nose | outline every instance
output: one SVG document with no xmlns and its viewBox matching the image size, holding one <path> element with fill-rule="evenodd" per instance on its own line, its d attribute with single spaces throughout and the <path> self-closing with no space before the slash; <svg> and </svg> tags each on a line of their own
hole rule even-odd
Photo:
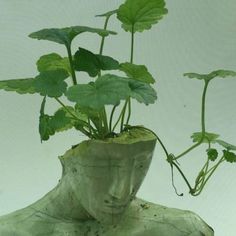
<svg viewBox="0 0 236 236">
<path fill-rule="evenodd" d="M 109 195 L 112 196 L 113 199 L 122 200 L 128 199 L 126 198 L 129 197 L 132 191 L 132 183 L 131 178 L 132 180 L 132 174 L 130 173 L 123 173 L 122 175 L 119 173 L 118 172 L 116 176 L 114 176 L 114 179 L 111 184 L 109 190 Z"/>
</svg>

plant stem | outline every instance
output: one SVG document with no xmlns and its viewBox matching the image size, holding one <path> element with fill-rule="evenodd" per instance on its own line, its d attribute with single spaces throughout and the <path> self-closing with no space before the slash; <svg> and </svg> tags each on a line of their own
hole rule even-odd
<svg viewBox="0 0 236 236">
<path fill-rule="evenodd" d="M 129 96 L 128 101 L 128 116 L 126 121 L 126 125 L 130 124 L 129 123 L 130 118 L 131 114 L 131 99 Z"/>
<path fill-rule="evenodd" d="M 127 106 L 128 102 L 128 101 L 127 99 L 122 110 L 121 114 L 121 118 L 120 131 L 121 133 L 123 130 L 124 120 Z"/>
<path fill-rule="evenodd" d="M 180 158 L 188 153 L 200 145 L 204 140 L 206 131 L 205 130 L 205 111 L 206 95 L 208 86 L 209 82 L 210 81 L 205 81 L 204 89 L 203 92 L 202 97 L 201 114 L 201 122 L 202 136 L 199 142 L 198 142 L 189 148 L 188 149 L 177 156 L 176 156 L 174 160 L 176 160 Z"/>
<path fill-rule="evenodd" d="M 131 113 L 131 101 L 130 97 L 126 99 L 126 104 L 124 112 L 122 118 L 121 127 L 121 131 L 123 127 L 123 122 L 126 111 L 127 105 L 128 103 L 128 114 L 126 122 L 126 125 L 128 125 L 130 119 Z M 131 50 L 130 59 L 130 63 L 133 63 L 134 51 L 134 26 L 132 26 L 131 35 Z"/>
<path fill-rule="evenodd" d="M 107 116 L 105 107 L 104 107 L 102 112 L 103 114 L 103 119 L 105 131 L 107 134 L 109 132 L 108 121 L 107 120 Z"/>
<path fill-rule="evenodd" d="M 196 196 L 200 195 L 200 194 L 202 191 L 204 187 L 209 180 L 210 178 L 221 163 L 222 162 L 224 161 L 224 156 L 223 156 L 216 165 L 212 168 L 211 167 L 211 171 L 210 173 L 206 179 L 199 188 L 197 192 L 197 193 L 194 194 L 194 196 Z"/>
<path fill-rule="evenodd" d="M 100 47 L 99 54 L 102 55 L 104 46 L 105 38 L 107 36 L 102 36 L 101 44 Z M 104 28 L 102 29 L 106 30 L 108 25 L 108 23 L 110 16 L 108 16 L 108 18 L 107 16 L 104 24 Z"/>
<path fill-rule="evenodd" d="M 70 65 L 72 78 L 73 84 L 74 85 L 78 84 L 77 83 L 75 71 L 73 66 L 73 62 L 71 50 L 71 45 L 69 45 L 65 48 L 67 48 L 67 51 Z"/>
<path fill-rule="evenodd" d="M 82 120 L 70 111 L 63 102 L 58 99 L 60 98 L 55 98 L 55 99 L 68 113 L 77 120 L 82 123 L 85 127 L 90 128 L 94 131 L 94 128 L 86 122 L 87 121 Z"/>
<path fill-rule="evenodd" d="M 109 132 L 112 132 L 112 122 L 115 110 L 116 109 L 118 105 L 114 105 L 112 109 L 109 121 Z"/>
</svg>

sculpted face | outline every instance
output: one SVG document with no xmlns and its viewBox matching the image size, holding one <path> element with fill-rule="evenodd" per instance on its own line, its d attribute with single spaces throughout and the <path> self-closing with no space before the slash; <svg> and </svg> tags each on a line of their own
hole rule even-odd
<svg viewBox="0 0 236 236">
<path fill-rule="evenodd" d="M 77 174 L 78 178 L 78 183 L 80 191 L 79 196 L 81 204 L 88 212 L 92 216 L 99 221 L 110 224 L 114 224 L 118 222 L 129 204 L 136 194 L 146 174 L 150 164 L 152 156 L 152 150 L 151 152 L 141 148 L 137 145 L 127 147 L 120 145 L 115 145 L 112 147 L 105 145 L 101 148 L 95 146 L 90 147 L 88 154 L 80 158 L 80 160 Z"/>
</svg>

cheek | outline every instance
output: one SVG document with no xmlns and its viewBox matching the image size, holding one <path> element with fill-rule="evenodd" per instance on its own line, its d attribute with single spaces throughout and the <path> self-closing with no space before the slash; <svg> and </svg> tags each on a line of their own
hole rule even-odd
<svg viewBox="0 0 236 236">
<path fill-rule="evenodd" d="M 86 210 L 90 212 L 92 209 L 93 211 L 99 208 L 103 207 L 105 197 L 108 191 L 108 188 L 107 178 L 102 178 L 96 177 L 90 178 L 92 177 L 82 176 L 83 180 L 80 185 L 81 198 L 81 202 Z"/>
</svg>

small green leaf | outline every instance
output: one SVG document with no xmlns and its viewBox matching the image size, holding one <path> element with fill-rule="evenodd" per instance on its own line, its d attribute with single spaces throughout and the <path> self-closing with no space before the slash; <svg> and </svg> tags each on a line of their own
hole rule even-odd
<svg viewBox="0 0 236 236">
<path fill-rule="evenodd" d="M 226 161 L 231 163 L 236 162 L 236 154 L 227 150 L 223 150 L 224 157 Z"/>
<path fill-rule="evenodd" d="M 136 80 L 147 83 L 155 83 L 155 81 L 151 74 L 148 71 L 146 67 L 147 66 L 141 65 L 136 65 L 131 63 L 125 62 L 127 63 L 121 63 L 119 69 L 124 72 L 125 72 L 128 77 L 133 79 Z"/>
<path fill-rule="evenodd" d="M 97 15 L 95 16 L 98 17 L 104 17 L 108 18 L 108 17 L 112 16 L 112 15 L 117 13 L 118 9 L 110 11 L 109 11 L 105 13 Z"/>
<path fill-rule="evenodd" d="M 217 159 L 218 155 L 218 154 L 217 150 L 213 148 L 209 148 L 208 150 L 207 148 L 207 153 L 209 160 L 214 161 Z"/>
<path fill-rule="evenodd" d="M 130 89 L 128 85 L 128 81 L 116 75 L 107 74 L 100 77 L 94 82 L 87 84 L 80 84 L 70 87 L 66 93 L 67 98 L 71 101 L 78 103 L 81 107 L 88 107 L 93 109 L 98 110 L 102 109 L 104 105 L 115 105 L 121 101 L 119 100 L 126 99 L 130 93 Z"/>
<path fill-rule="evenodd" d="M 222 146 L 228 150 L 236 150 L 236 146 L 228 143 L 222 140 L 218 140 L 218 139 L 213 142 L 217 143 Z"/>
<path fill-rule="evenodd" d="M 44 71 L 39 74 L 36 78 L 34 82 L 34 86 L 35 86 L 37 92 L 38 92 L 43 96 L 56 97 L 60 97 L 66 91 L 67 85 L 65 81 L 64 80 L 69 76 L 67 72 L 64 70 L 59 69 L 61 70 L 48 71 Z"/>
<path fill-rule="evenodd" d="M 205 143 L 214 142 L 219 136 L 218 134 L 205 132 L 205 136 L 203 142 Z M 200 142 L 202 138 L 202 132 L 197 132 L 193 133 L 191 137 L 193 140 L 193 142 Z"/>
<path fill-rule="evenodd" d="M 189 77 L 187 78 L 192 78 L 200 80 L 210 81 L 211 80 L 218 77 L 221 78 L 232 77 L 236 77 L 236 73 L 235 71 L 227 70 L 217 70 L 215 71 L 214 71 L 208 74 L 189 73 L 186 73 L 183 75 Z"/>
<path fill-rule="evenodd" d="M 131 97 L 137 100 L 138 102 L 143 103 L 147 105 L 149 104 L 153 104 L 157 99 L 157 95 L 155 90 L 148 84 L 138 81 L 130 79 L 129 80 L 129 86 L 131 91 L 130 96 Z"/>
<path fill-rule="evenodd" d="M 59 55 L 55 53 L 51 53 L 51 54 L 44 55 L 40 57 L 40 58 L 37 62 L 37 68 L 39 72 L 41 72 L 51 70 L 56 70 L 61 69 L 65 70 L 70 74 L 71 74 L 71 70 L 68 57 L 65 57 L 63 58 Z"/>
<path fill-rule="evenodd" d="M 119 62 L 110 57 L 106 56 L 93 54 L 93 53 L 85 49 L 81 48 L 79 48 L 79 50 L 75 53 L 74 60 L 74 66 L 75 70 L 80 71 L 84 71 L 88 73 L 91 77 L 94 77 L 98 75 L 101 70 L 114 70 L 119 68 Z"/>
<path fill-rule="evenodd" d="M 126 2 L 120 6 L 117 13 L 117 17 L 122 23 L 122 27 L 123 27 L 125 31 L 130 31 L 131 33 L 133 28 L 133 32 L 141 32 L 149 29 L 160 20 L 162 19 L 164 15 L 168 12 L 166 8 L 165 7 L 165 1 L 163 0 L 126 0 Z"/>
<path fill-rule="evenodd" d="M 30 78 L 26 79 L 20 79 L 8 80 L 0 81 L 0 89 L 2 89 L 6 91 L 12 91 L 16 92 L 20 94 L 32 94 L 36 93 L 34 85 L 34 80 L 36 79 Z"/>
<path fill-rule="evenodd" d="M 51 28 L 43 29 L 39 31 L 31 33 L 28 37 L 34 38 L 40 40 L 47 40 L 55 42 L 60 44 L 64 44 L 66 47 L 70 47 L 72 40 L 78 35 L 85 32 L 95 33 L 100 35 L 101 36 L 107 36 L 110 34 L 116 34 L 115 32 L 101 29 L 88 27 L 84 26 L 71 26 L 73 27 L 59 28 Z"/>
<path fill-rule="evenodd" d="M 48 140 L 50 136 L 55 134 L 55 133 L 54 129 L 50 126 L 50 122 L 51 118 L 50 116 L 45 114 L 44 112 L 45 108 L 46 98 L 45 96 L 42 102 L 40 110 L 39 125 L 39 131 L 41 139 L 41 142 L 44 141 Z"/>
<path fill-rule="evenodd" d="M 41 115 L 39 119 L 39 131 L 41 139 L 41 143 L 43 141 L 47 141 L 50 137 L 51 136 L 55 134 L 55 132 L 53 128 L 50 123 L 51 121 L 51 117 L 49 115 L 43 114 L 45 115 Z"/>
</svg>

